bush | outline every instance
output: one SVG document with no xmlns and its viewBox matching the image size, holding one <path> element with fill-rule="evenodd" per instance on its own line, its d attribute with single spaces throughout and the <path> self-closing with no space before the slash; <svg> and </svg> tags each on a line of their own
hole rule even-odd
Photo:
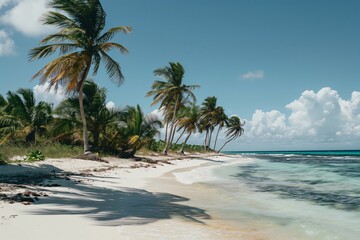
<svg viewBox="0 0 360 240">
<path fill-rule="evenodd" d="M 41 151 L 33 151 L 29 153 L 23 160 L 29 162 L 41 161 L 45 159 L 45 157 Z"/>
</svg>

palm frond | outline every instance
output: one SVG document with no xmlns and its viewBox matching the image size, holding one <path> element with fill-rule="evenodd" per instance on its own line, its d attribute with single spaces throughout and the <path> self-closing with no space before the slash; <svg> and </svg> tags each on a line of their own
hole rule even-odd
<svg viewBox="0 0 360 240">
<path fill-rule="evenodd" d="M 122 74 L 120 65 L 107 54 L 106 52 L 100 51 L 100 52 L 102 56 L 102 60 L 105 64 L 107 74 L 108 74 L 112 81 L 118 85 L 120 85 L 122 84 L 124 80 L 124 76 Z"/>
<path fill-rule="evenodd" d="M 33 78 L 39 78 L 40 82 L 44 83 L 49 80 L 49 88 L 55 85 L 55 86 L 62 83 L 67 86 L 67 90 L 70 91 L 77 89 L 79 84 L 79 78 L 83 73 L 87 65 L 87 56 L 82 54 L 81 52 L 74 52 L 76 53 L 67 54 L 60 57 L 54 60 L 49 63 L 33 76 Z"/>
<path fill-rule="evenodd" d="M 42 22 L 47 25 L 53 25 L 59 28 L 77 28 L 79 27 L 73 20 L 69 18 L 65 15 L 58 12 L 50 11 L 41 18 Z"/>
<path fill-rule="evenodd" d="M 101 52 L 105 52 L 105 53 L 111 50 L 112 49 L 116 48 L 117 49 L 123 54 L 127 54 L 128 52 L 128 51 L 125 47 L 120 44 L 112 42 L 107 42 L 105 43 L 99 44 L 99 48 Z"/>
<path fill-rule="evenodd" d="M 130 33 L 132 30 L 132 28 L 128 26 L 119 26 L 110 29 L 97 39 L 97 41 L 99 44 L 104 43 L 108 41 L 113 38 L 116 34 L 121 32 L 126 33 Z"/>
</svg>

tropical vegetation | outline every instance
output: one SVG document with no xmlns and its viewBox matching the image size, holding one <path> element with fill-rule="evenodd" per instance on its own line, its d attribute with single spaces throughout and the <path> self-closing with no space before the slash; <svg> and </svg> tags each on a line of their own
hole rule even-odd
<svg viewBox="0 0 360 240">
<path fill-rule="evenodd" d="M 152 86 L 152 90 L 147 93 L 147 96 L 153 96 L 153 101 L 152 106 L 160 102 L 160 108 L 164 113 L 164 119 L 166 126 L 166 131 L 167 133 L 165 139 L 166 144 L 162 153 L 166 154 L 173 140 L 175 134 L 177 121 L 176 117 L 180 109 L 191 100 L 194 102 L 196 101 L 195 95 L 192 91 L 200 86 L 196 85 L 185 85 L 183 82 L 185 71 L 183 67 L 180 63 L 176 62 L 170 62 L 168 66 L 154 70 L 154 76 L 160 76 L 165 80 L 155 80 Z"/>
<path fill-rule="evenodd" d="M 121 84 L 124 78 L 119 64 L 108 54 L 110 50 L 116 49 L 123 53 L 127 53 L 127 49 L 119 43 L 109 42 L 116 34 L 120 32 L 127 33 L 131 31 L 131 27 L 123 26 L 114 27 L 103 33 L 106 21 L 106 14 L 99 0 L 86 1 L 84 0 L 52 0 L 49 6 L 59 11 L 51 11 L 43 17 L 44 24 L 55 26 L 60 30 L 57 33 L 49 35 L 42 39 L 39 47 L 34 48 L 30 51 L 29 56 L 30 60 L 40 59 L 53 54 L 58 51 L 61 56 L 51 61 L 35 74 L 33 78 L 39 78 L 41 83 L 49 82 L 51 87 L 57 88 L 59 84 L 65 84 L 68 92 L 77 92 L 83 129 L 83 135 L 84 153 L 90 152 L 87 124 L 83 103 L 83 93 L 85 81 L 91 68 L 94 76 L 98 71 L 101 62 L 105 64 L 106 70 L 110 78 L 117 84 Z"/>
<path fill-rule="evenodd" d="M 0 143 L 0 144 L 5 143 L 11 140 L 15 137 L 23 138 L 28 143 L 36 143 L 36 135 L 44 135 L 46 131 L 46 127 L 52 119 L 51 110 L 52 112 L 51 105 L 42 101 L 36 103 L 33 91 L 30 89 L 25 89 L 21 88 L 16 92 L 8 91 L 6 100 L 3 96 L 0 96 L 0 133 L 2 137 Z"/>
<path fill-rule="evenodd" d="M 121 109 L 108 107 L 107 90 L 101 87 L 94 81 L 87 78 L 90 71 L 95 75 L 98 71 L 101 63 L 103 63 L 110 78 L 117 84 L 121 84 L 124 80 L 119 63 L 108 54 L 110 50 L 115 49 L 127 54 L 127 49 L 119 43 L 109 42 L 119 32 L 127 33 L 131 31 L 130 27 L 119 26 L 103 32 L 106 21 L 106 15 L 99 0 L 51 0 L 50 5 L 57 10 L 49 13 L 43 17 L 44 24 L 56 26 L 59 31 L 42 39 L 39 46 L 32 49 L 29 55 L 31 61 L 49 56 L 58 51 L 61 56 L 52 60 L 33 76 L 43 83 L 48 82 L 51 88 L 65 87 L 68 93 L 67 98 L 56 106 L 43 101 L 37 101 L 32 90 L 20 88 L 15 92 L 10 91 L 4 96 L 0 95 L 0 164 L 6 162 L 13 147 L 21 147 L 26 150 L 17 152 L 35 160 L 42 159 L 48 155 L 55 156 L 61 148 L 72 154 L 79 154 L 82 145 L 82 153 L 96 152 L 103 154 L 114 154 L 121 157 L 132 157 L 140 150 L 161 152 L 166 155 L 170 151 L 184 154 L 187 151 L 220 151 L 230 142 L 244 134 L 244 123 L 236 116 L 228 117 L 223 106 L 219 106 L 217 97 L 209 96 L 198 106 L 195 91 L 200 85 L 185 83 L 185 69 L 180 62 L 169 62 L 166 66 L 155 69 L 153 73 L 156 78 L 146 96 L 152 98 L 151 106 L 157 105 L 161 116 L 154 114 L 145 114 L 140 106 L 127 106 Z M 203 146 L 188 144 L 194 135 L 199 139 L 204 139 Z M 216 150 L 219 138 L 224 144 Z M 160 134 L 164 129 L 164 137 Z"/>
</svg>

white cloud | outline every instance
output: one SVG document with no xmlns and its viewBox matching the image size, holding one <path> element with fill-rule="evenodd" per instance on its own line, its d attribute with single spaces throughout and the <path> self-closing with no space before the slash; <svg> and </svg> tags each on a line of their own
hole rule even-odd
<svg viewBox="0 0 360 240">
<path fill-rule="evenodd" d="M 352 147 L 357 147 L 360 142 L 360 92 L 353 91 L 351 99 L 347 100 L 342 99 L 336 91 L 328 87 L 324 87 L 317 92 L 311 91 L 304 91 L 299 98 L 285 106 L 290 112 L 289 117 L 277 110 L 273 110 L 269 112 L 264 112 L 261 110 L 256 110 L 251 119 L 246 123 L 244 139 L 249 143 L 258 144 L 278 144 L 277 148 L 280 149 L 284 146 L 289 145 L 296 148 L 307 148 L 311 147 L 315 148 L 321 145 L 337 148 Z"/>
<path fill-rule="evenodd" d="M 256 79 L 263 79 L 264 77 L 264 71 L 260 70 L 256 71 L 252 71 L 251 73 L 251 71 L 246 73 L 241 76 L 244 79 L 249 79 L 247 80 Z"/>
<path fill-rule="evenodd" d="M 50 84 L 46 82 L 45 84 L 41 85 L 36 85 L 33 89 L 35 97 L 37 101 L 44 101 L 49 103 L 53 103 L 56 106 L 67 97 L 65 88 L 59 86 L 56 92 L 54 88 L 49 89 L 51 90 L 48 89 L 49 85 Z"/>
<path fill-rule="evenodd" d="M 106 104 L 106 108 L 110 110 L 115 109 L 115 103 L 111 101 L 110 101 Z"/>
<path fill-rule="evenodd" d="M 261 110 L 256 110 L 254 114 L 250 123 L 246 123 L 245 126 L 249 127 L 248 131 L 254 136 L 269 137 L 280 137 L 282 136 L 278 134 L 280 134 L 286 130 L 286 126 L 285 122 L 286 118 L 284 114 L 280 113 L 279 111 L 273 110 L 269 112 L 264 112 Z"/>
<path fill-rule="evenodd" d="M 150 114 L 154 114 L 155 115 L 161 120 L 163 120 L 163 111 L 158 109 L 154 109 L 151 113 L 150 111 Z"/>
<path fill-rule="evenodd" d="M 15 44 L 14 42 L 6 31 L 2 30 L 0 30 L 0 56 L 10 55 L 15 54 Z"/>
<path fill-rule="evenodd" d="M 47 6 L 48 0 L 21 0 L 5 1 L 3 0 L 0 4 L 4 5 L 11 2 L 16 4 L 3 14 L 0 18 L 0 22 L 4 24 L 8 25 L 14 28 L 18 31 L 27 36 L 31 36 L 32 37 L 47 34 L 54 31 L 54 27 L 47 26 L 43 24 L 40 20 L 44 13 L 50 9 Z"/>
</svg>

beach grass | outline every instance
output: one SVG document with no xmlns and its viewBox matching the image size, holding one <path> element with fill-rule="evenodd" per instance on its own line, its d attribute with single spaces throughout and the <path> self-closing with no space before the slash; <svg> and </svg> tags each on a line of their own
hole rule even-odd
<svg viewBox="0 0 360 240">
<path fill-rule="evenodd" d="M 17 156 L 21 156 L 22 157 L 27 155 L 32 152 L 36 151 L 40 151 L 47 158 L 57 158 L 72 157 L 77 156 L 82 154 L 83 152 L 82 146 L 71 145 L 67 145 L 58 143 L 42 143 L 44 144 L 30 145 L 22 145 L 8 144 L 0 146 L 0 162 L 5 162 L 10 159 Z"/>
</svg>

